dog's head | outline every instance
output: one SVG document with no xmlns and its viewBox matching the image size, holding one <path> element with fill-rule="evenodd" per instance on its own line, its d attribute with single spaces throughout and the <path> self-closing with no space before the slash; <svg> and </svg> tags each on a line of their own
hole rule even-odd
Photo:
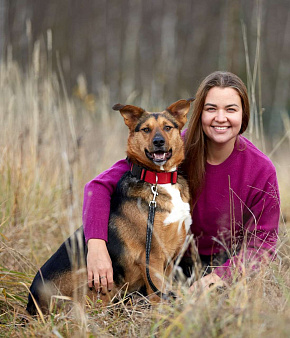
<svg viewBox="0 0 290 338">
<path fill-rule="evenodd" d="M 172 104 L 162 112 L 148 112 L 141 108 L 135 106 L 116 104 L 112 109 L 120 111 L 129 130 L 127 153 L 128 158 L 134 163 L 140 164 L 155 171 L 169 171 L 176 167 L 182 162 L 184 155 L 183 142 L 180 135 L 180 131 L 186 122 L 187 118 L 187 114 L 190 108 L 190 103 L 195 99 L 180 100 Z"/>
</svg>

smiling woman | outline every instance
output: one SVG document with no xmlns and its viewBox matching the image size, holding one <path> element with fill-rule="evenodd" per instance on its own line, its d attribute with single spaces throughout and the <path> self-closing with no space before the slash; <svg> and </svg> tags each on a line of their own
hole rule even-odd
<svg viewBox="0 0 290 338">
<path fill-rule="evenodd" d="M 214 72 L 204 79 L 197 92 L 193 113 L 187 130 L 185 134 L 185 160 L 182 165 L 182 170 L 188 180 L 193 201 L 192 222 L 191 230 L 195 236 L 199 253 L 207 275 L 201 279 L 203 287 L 207 287 L 213 283 L 225 281 L 230 282 L 248 267 L 250 272 L 257 270 L 261 263 L 273 259 L 278 234 L 279 212 L 279 193 L 275 168 L 269 159 L 248 140 L 240 135 L 247 129 L 250 113 L 249 104 L 246 87 L 239 77 L 229 72 Z M 197 286 L 195 282 L 192 291 Z"/>
</svg>

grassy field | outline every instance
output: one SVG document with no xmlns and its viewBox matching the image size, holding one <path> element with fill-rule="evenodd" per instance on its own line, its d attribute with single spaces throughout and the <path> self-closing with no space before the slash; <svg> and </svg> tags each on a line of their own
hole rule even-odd
<svg viewBox="0 0 290 338">
<path fill-rule="evenodd" d="M 83 187 L 87 181 L 125 155 L 126 129 L 118 112 L 111 112 L 107 89 L 98 97 L 87 94 L 85 83 L 81 78 L 72 98 L 67 94 L 61 76 L 55 75 L 35 62 L 27 74 L 23 74 L 14 62 L 10 61 L 0 67 L 0 124 L 1 128 L 0 149 L 0 336 L 25 337 L 80 337 L 109 336 L 212 337 L 287 337 L 290 331 L 290 260 L 289 223 L 290 215 L 289 144 L 287 138 L 273 154 L 273 160 L 278 172 L 281 195 L 281 223 L 277 260 L 251 280 L 246 276 L 222 293 L 215 289 L 203 294 L 189 295 L 185 286 L 180 285 L 174 286 L 179 298 L 172 304 L 163 303 L 151 309 L 143 298 L 135 297 L 126 305 L 122 302 L 103 308 L 98 304 L 92 304 L 88 301 L 85 307 L 75 306 L 72 311 L 55 313 L 32 320 L 24 326 L 22 319 L 30 284 L 37 270 L 69 234 L 73 232 L 81 223 Z M 145 94 L 139 105 L 150 108 L 149 99 Z M 161 102 L 159 108 L 167 106 Z M 126 103 L 133 100 L 133 94 Z"/>
</svg>

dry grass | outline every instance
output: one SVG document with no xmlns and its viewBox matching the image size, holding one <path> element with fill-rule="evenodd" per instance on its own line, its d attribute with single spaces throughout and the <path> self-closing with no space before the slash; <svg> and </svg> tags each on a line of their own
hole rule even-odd
<svg viewBox="0 0 290 338">
<path fill-rule="evenodd" d="M 99 99 L 87 94 L 84 82 L 80 79 L 74 98 L 68 98 L 61 80 L 47 69 L 41 69 L 37 60 L 25 76 L 12 61 L 0 66 L 0 122 L 1 128 L 0 151 L 0 323 L 0 335 L 17 337 L 44 336 L 71 337 L 88 336 L 138 336 L 227 337 L 288 336 L 290 328 L 290 246 L 287 223 L 282 221 L 278 259 L 256 277 L 250 280 L 245 277 L 222 294 L 215 289 L 201 295 L 189 295 L 185 286 L 176 286 L 179 298 L 172 304 L 164 303 L 151 308 L 145 300 L 136 296 L 125 304 L 121 302 L 106 308 L 87 302 L 85 309 L 76 305 L 70 312 L 61 311 L 42 318 L 32 320 L 23 327 L 22 315 L 26 302 L 29 286 L 36 271 L 68 235 L 81 224 L 82 193 L 84 184 L 98 173 L 125 155 L 126 130 L 120 116 L 109 112 L 110 104 L 106 90 Z M 289 156 L 281 146 L 272 156 L 277 167 L 281 191 L 283 213 L 289 220 L 290 184 L 288 176 Z M 143 97 L 142 106 L 150 106 Z M 133 101 L 133 95 L 127 102 Z"/>
</svg>

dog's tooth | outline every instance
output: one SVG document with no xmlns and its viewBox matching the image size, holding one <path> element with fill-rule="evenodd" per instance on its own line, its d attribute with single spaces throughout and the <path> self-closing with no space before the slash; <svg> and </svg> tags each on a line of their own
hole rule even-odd
<svg viewBox="0 0 290 338">
<path fill-rule="evenodd" d="M 159 154 L 161 153 L 154 153 L 154 159 L 160 160 L 164 160 L 165 158 L 165 153 Z"/>
</svg>

